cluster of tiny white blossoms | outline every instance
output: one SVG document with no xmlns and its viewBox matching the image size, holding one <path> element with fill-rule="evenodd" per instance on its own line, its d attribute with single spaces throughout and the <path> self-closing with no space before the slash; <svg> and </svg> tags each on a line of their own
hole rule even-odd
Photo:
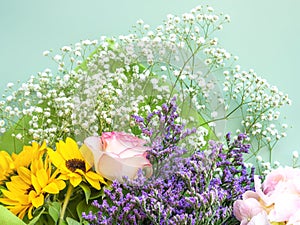
<svg viewBox="0 0 300 225">
<path fill-rule="evenodd" d="M 277 161 L 272 162 L 268 161 L 265 161 L 262 156 L 258 155 L 256 157 L 256 162 L 257 166 L 256 167 L 258 171 L 258 172 L 261 176 L 265 176 L 272 172 L 274 170 L 278 168 L 282 168 L 284 166 Z M 294 168 L 299 168 L 300 166 L 298 163 L 299 157 L 299 152 L 297 151 L 293 151 L 292 153 L 291 162 L 289 165 Z"/>
<path fill-rule="evenodd" d="M 1 102 L 0 132 L 12 135 L 17 139 L 24 142 L 34 140 L 38 141 L 47 140 L 50 144 L 67 136 L 75 137 L 78 141 L 89 135 L 98 135 L 105 131 L 119 130 L 135 133 L 136 126 L 130 116 L 136 114 L 144 116 L 155 110 L 160 110 L 163 103 L 167 103 L 175 96 L 179 107 L 180 119 L 189 127 L 198 127 L 198 133 L 189 139 L 191 145 L 200 147 L 206 145 L 207 137 L 214 138 L 224 135 L 224 123 L 230 119 L 239 117 L 242 122 L 240 130 L 248 134 L 250 139 L 255 141 L 253 152 L 255 153 L 265 146 L 272 148 L 275 143 L 286 134 L 278 129 L 279 108 L 290 103 L 288 97 L 276 88 L 271 86 L 252 71 L 247 72 L 241 71 L 240 66 L 227 70 L 237 59 L 220 46 L 218 39 L 214 36 L 214 32 L 222 29 L 224 24 L 230 22 L 230 17 L 222 13 L 218 14 L 209 6 L 199 6 L 180 16 L 168 15 L 164 23 L 153 30 L 140 19 L 131 34 L 114 38 L 101 37 L 99 41 L 86 40 L 71 46 L 65 46 L 61 48 L 61 54 L 54 55 L 49 51 L 45 51 L 43 55 L 50 56 L 58 65 L 58 71 L 55 75 L 48 69 L 32 78 L 26 83 L 22 84 L 18 90 L 7 96 L 5 101 Z M 220 70 L 224 72 L 225 78 L 219 75 Z M 14 129 L 7 133 L 9 128 Z M 286 125 L 281 126 L 285 129 Z"/>
<path fill-rule="evenodd" d="M 285 105 L 290 105 L 291 101 L 288 97 L 288 95 L 278 90 L 278 88 L 269 84 L 266 80 L 258 76 L 253 70 L 248 71 L 241 71 L 240 66 L 237 66 L 229 71 L 224 71 L 225 81 L 223 84 L 223 90 L 226 94 L 229 101 L 227 103 L 229 112 L 236 110 L 240 110 L 240 117 L 237 118 L 241 121 L 242 128 L 237 130 L 237 132 L 244 132 L 249 135 L 252 140 L 252 145 L 256 145 L 255 151 L 257 151 L 264 147 L 268 147 L 270 151 L 276 142 L 281 138 L 286 136 L 285 130 L 289 127 L 285 124 L 280 124 L 279 118 L 280 114 L 280 108 Z"/>
<path fill-rule="evenodd" d="M 7 138 L 6 134 L 15 137 L 15 141 L 19 141 L 25 144 L 34 141 L 40 142 L 46 140 L 49 144 L 53 144 L 58 140 L 71 136 L 75 133 L 71 116 L 74 110 L 74 106 L 73 98 L 74 94 L 78 92 L 81 84 L 84 77 L 78 74 L 73 68 L 81 64 L 84 59 L 83 53 L 87 51 L 90 45 L 95 46 L 98 42 L 92 42 L 82 41 L 81 43 L 77 43 L 73 49 L 68 46 L 62 47 L 62 55 L 55 55 L 51 57 L 58 65 L 58 74 L 54 75 L 50 69 L 46 69 L 35 76 L 31 76 L 29 80 L 19 85 L 18 90 L 12 90 L 14 83 L 9 83 L 4 95 L 2 96 L 5 100 L 1 101 L 1 133 Z M 44 56 L 50 56 L 51 51 L 45 51 Z M 67 56 L 69 64 L 65 65 Z"/>
</svg>

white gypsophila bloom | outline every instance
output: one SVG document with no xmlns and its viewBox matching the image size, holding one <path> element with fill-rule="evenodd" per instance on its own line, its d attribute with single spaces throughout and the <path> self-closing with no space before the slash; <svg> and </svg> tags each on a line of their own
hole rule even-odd
<svg viewBox="0 0 300 225">
<path fill-rule="evenodd" d="M 283 106 L 291 103 L 288 97 L 256 74 L 253 70 L 243 71 L 241 67 L 232 62 L 238 60 L 218 44 L 218 40 L 212 32 L 222 28 L 224 24 L 230 21 L 230 16 L 216 13 L 210 6 L 193 8 L 190 13 L 186 13 L 181 16 L 169 15 L 163 24 L 154 29 L 147 25 L 141 20 L 137 22 L 138 29 L 131 34 L 113 38 L 101 37 L 99 41 L 84 40 L 72 46 L 65 46 L 61 48 L 61 52 L 52 57 L 57 64 L 59 72 L 54 74 L 48 69 L 31 78 L 18 90 L 16 95 L 9 95 L 8 100 L 2 108 L 6 116 L 11 117 L 26 116 L 31 123 L 29 129 L 34 140 L 51 138 L 50 142 L 74 135 L 79 139 L 86 135 L 99 134 L 104 131 L 119 130 L 129 130 L 134 127 L 130 115 L 136 114 L 146 117 L 148 112 L 159 109 L 161 105 L 176 96 L 180 116 L 190 126 L 205 126 L 210 125 L 210 132 L 217 134 L 224 132 L 225 122 L 233 118 L 237 118 L 243 121 L 239 130 L 249 135 L 250 140 L 258 141 L 258 147 L 267 142 L 271 145 L 277 139 L 285 136 L 285 126 L 279 125 L 280 114 L 278 110 Z M 10 115 L 10 111 L 14 108 L 9 102 L 19 98 L 21 107 Z M 201 139 L 193 142 L 200 146 L 205 146 L 207 132 L 202 134 Z M 224 76 L 217 77 L 215 71 L 224 71 Z M 44 123 L 34 123 L 37 117 Z M 45 51 L 43 55 L 50 55 L 49 51 Z M 275 127 L 269 125 L 275 123 Z"/>
<path fill-rule="evenodd" d="M 299 154 L 298 151 L 293 151 L 292 156 L 293 154 L 293 158 L 299 158 Z"/>
</svg>

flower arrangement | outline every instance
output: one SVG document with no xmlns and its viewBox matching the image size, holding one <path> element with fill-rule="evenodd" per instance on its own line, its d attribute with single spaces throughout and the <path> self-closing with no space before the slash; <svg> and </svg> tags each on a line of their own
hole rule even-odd
<svg viewBox="0 0 300 225">
<path fill-rule="evenodd" d="M 283 93 L 252 71 L 245 71 L 236 63 L 238 59 L 222 48 L 214 34 L 230 21 L 230 17 L 222 13 L 216 14 L 211 6 L 199 6 L 180 16 L 168 15 L 164 23 L 153 30 L 140 19 L 131 34 L 114 38 L 102 37 L 98 40 L 86 40 L 71 46 L 63 46 L 59 55 L 46 50 L 43 54 L 59 65 L 56 72 L 46 69 L 15 88 L 13 83 L 8 83 L 4 100 L 0 102 L 0 151 L 1 212 L 11 224 L 201 224 L 262 224 L 286 222 L 296 225 L 297 211 L 281 212 L 281 193 L 286 193 L 288 199 L 293 199 L 297 192 L 295 177 L 298 173 L 296 169 L 285 172 L 279 169 L 281 176 L 260 167 L 263 163 L 257 165 L 258 173 L 266 178 L 262 188 L 250 160 L 258 159 L 261 152 L 267 152 L 271 162 L 272 152 L 277 142 L 286 135 L 287 126 L 279 120 L 280 108 L 291 103 L 288 95 Z"/>
</svg>

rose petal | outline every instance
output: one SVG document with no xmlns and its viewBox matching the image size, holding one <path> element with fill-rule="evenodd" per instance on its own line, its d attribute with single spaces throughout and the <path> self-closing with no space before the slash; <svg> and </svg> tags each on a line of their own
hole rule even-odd
<svg viewBox="0 0 300 225">
<path fill-rule="evenodd" d="M 123 151 L 127 149 L 131 149 L 138 146 L 143 146 L 145 143 L 145 141 L 136 137 L 132 135 L 121 132 L 104 132 L 101 137 L 104 146 L 103 147 L 105 151 L 109 152 L 113 152 L 117 154 L 119 154 Z"/>
<path fill-rule="evenodd" d="M 151 165 L 147 159 L 145 157 L 141 156 L 137 156 L 129 158 L 121 159 L 122 158 L 113 157 L 110 155 L 106 153 L 104 153 L 100 159 L 98 165 L 97 165 L 99 173 L 104 177 L 110 180 L 118 179 L 119 183 L 123 181 L 123 177 L 126 176 L 130 179 L 134 179 L 137 175 L 138 170 L 140 169 L 147 168 L 146 170 L 147 176 L 151 176 L 153 170 L 146 167 L 151 167 Z"/>
<path fill-rule="evenodd" d="M 84 140 L 84 144 L 90 149 L 93 155 L 94 165 L 97 165 L 99 160 L 103 153 L 102 149 L 102 145 L 100 137 L 92 136 L 90 137 L 89 137 Z M 90 155 L 88 154 L 83 154 L 84 157 L 87 157 L 87 162 L 91 163 Z M 96 172 L 98 172 L 97 169 L 96 167 Z"/>
<path fill-rule="evenodd" d="M 146 157 L 146 151 L 150 148 L 143 146 L 136 146 L 138 147 L 130 148 L 126 149 L 118 154 L 120 158 L 126 158 L 135 156 L 140 155 L 144 155 L 142 156 Z"/>
</svg>

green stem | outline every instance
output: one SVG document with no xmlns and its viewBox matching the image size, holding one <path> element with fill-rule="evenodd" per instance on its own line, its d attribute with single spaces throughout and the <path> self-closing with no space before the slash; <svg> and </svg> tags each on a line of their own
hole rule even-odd
<svg viewBox="0 0 300 225">
<path fill-rule="evenodd" d="M 59 222 L 59 225 L 62 225 L 64 221 L 65 212 L 71 196 L 73 191 L 73 185 L 71 184 L 69 184 L 66 194 L 63 205 L 61 210 Z"/>
</svg>

